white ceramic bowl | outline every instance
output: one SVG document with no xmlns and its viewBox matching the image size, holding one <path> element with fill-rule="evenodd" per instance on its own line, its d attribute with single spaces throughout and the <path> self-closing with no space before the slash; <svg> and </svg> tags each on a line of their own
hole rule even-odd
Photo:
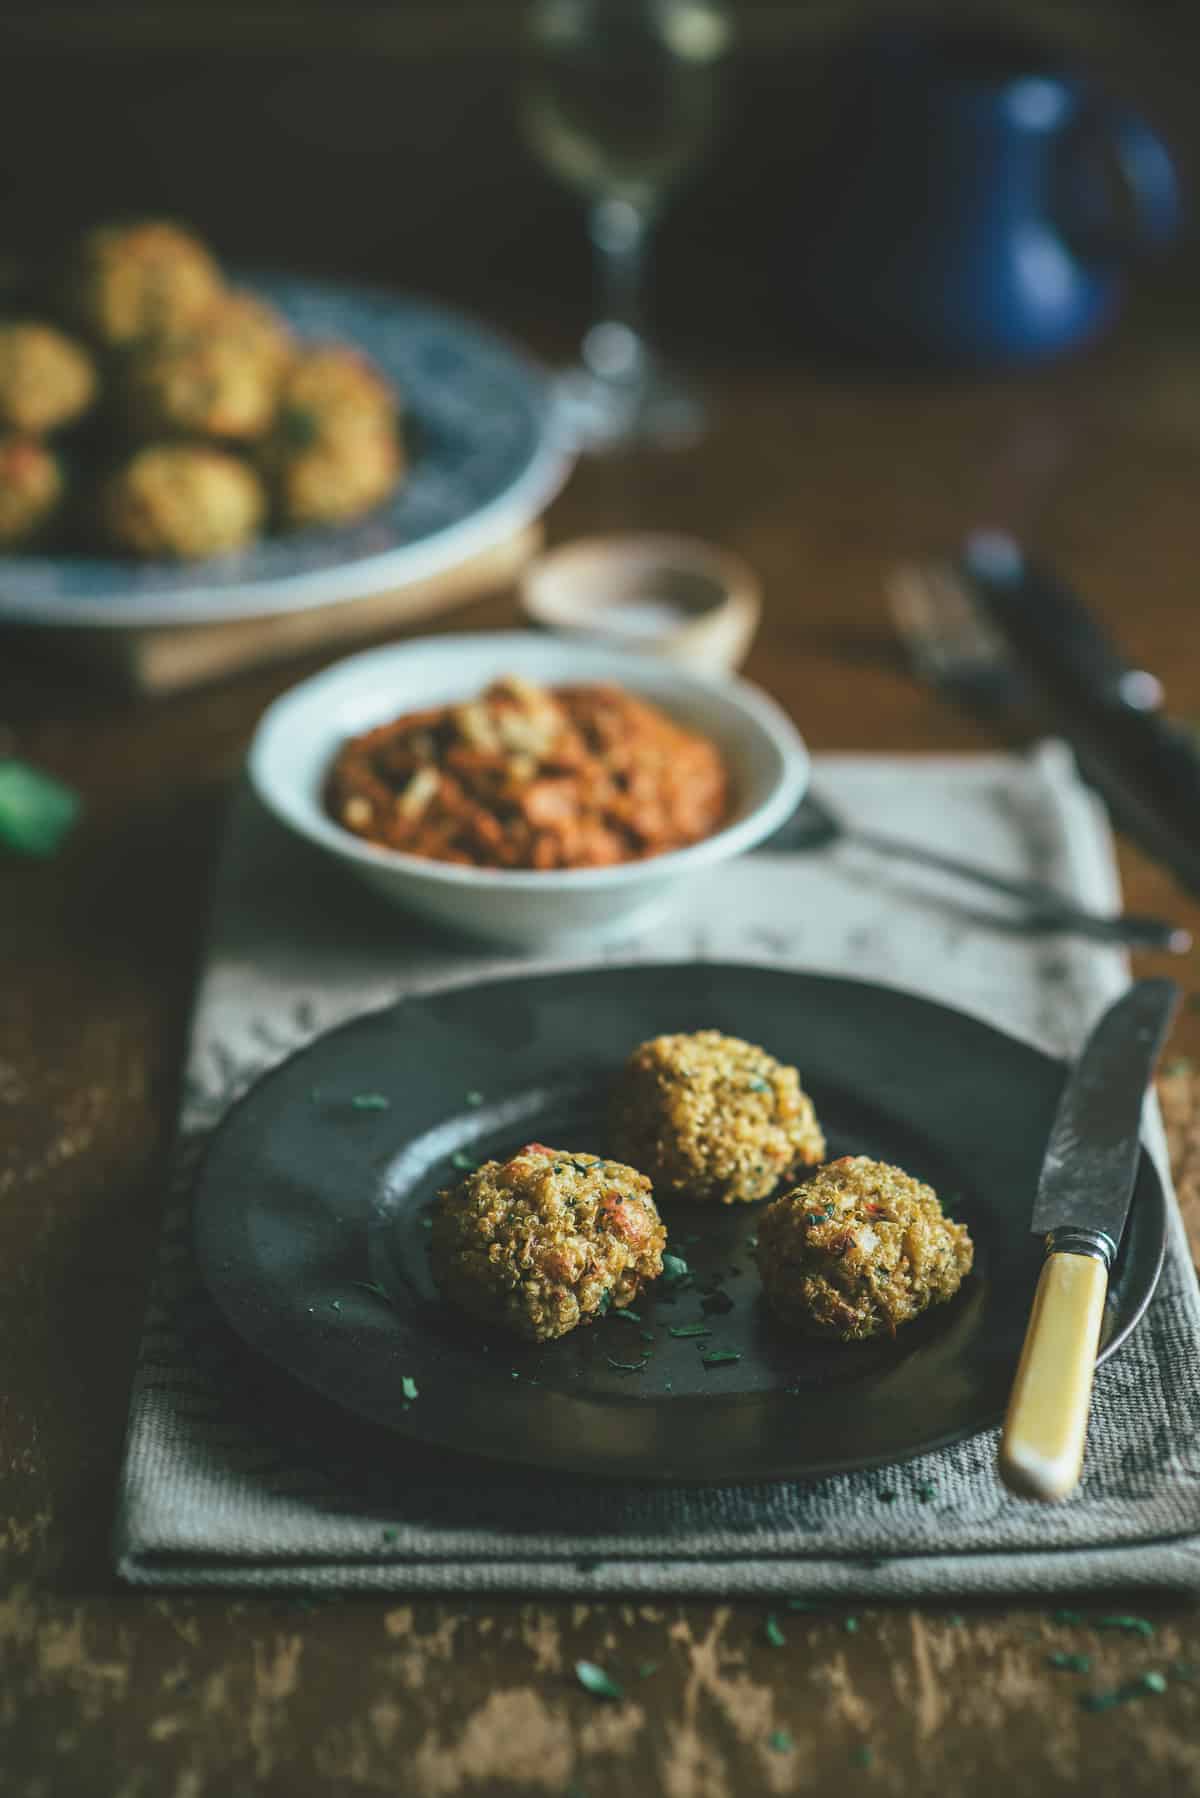
<svg viewBox="0 0 1200 1798">
<path fill-rule="evenodd" d="M 395 904 L 432 918 L 445 927 L 530 950 L 585 944 L 647 922 L 681 896 L 688 880 L 752 847 L 785 821 L 803 794 L 808 774 L 808 753 L 790 720 L 765 693 L 738 679 L 702 675 L 652 656 L 521 632 L 433 637 L 377 649 L 345 659 L 282 695 L 263 715 L 250 748 L 248 766 L 254 789 L 273 815 Z M 322 806 L 323 779 L 344 739 L 418 708 L 473 697 L 504 673 L 518 673 L 537 683 L 614 681 L 718 742 L 731 770 L 736 808 L 725 827 L 695 845 L 645 860 L 593 869 L 539 871 L 475 869 L 372 846 L 336 824 Z"/>
</svg>

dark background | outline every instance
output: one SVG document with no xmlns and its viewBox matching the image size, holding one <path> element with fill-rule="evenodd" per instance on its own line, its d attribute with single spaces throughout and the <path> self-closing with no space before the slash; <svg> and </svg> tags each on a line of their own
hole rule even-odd
<svg viewBox="0 0 1200 1798">
<path fill-rule="evenodd" d="M 119 211 L 167 211 L 191 220 L 231 259 L 379 279 L 461 302 L 553 347 L 575 302 L 582 322 L 590 279 L 578 204 L 535 167 L 517 132 L 512 98 L 520 61 L 520 0 L 392 0 L 392 4 L 237 5 L 234 0 L 165 0 L 161 5 L 43 4 L 8 7 L 0 17 L 0 165 L 8 255 L 45 250 L 76 225 Z M 785 341 L 796 328 L 786 284 L 787 259 L 801 254 L 830 57 L 849 34 L 873 22 L 913 17 L 912 9 L 860 4 L 739 0 L 740 46 L 731 76 L 728 124 L 708 165 L 672 203 L 663 228 L 654 302 L 678 349 L 717 362 Z M 954 5 L 922 16 L 1027 29 L 1092 66 L 1166 128 L 1196 191 L 1192 89 L 1200 27 L 1190 5 Z M 1149 285 L 1167 297 L 1195 286 L 1191 243 Z M 836 203 L 837 168 L 817 169 L 818 189 Z"/>
</svg>

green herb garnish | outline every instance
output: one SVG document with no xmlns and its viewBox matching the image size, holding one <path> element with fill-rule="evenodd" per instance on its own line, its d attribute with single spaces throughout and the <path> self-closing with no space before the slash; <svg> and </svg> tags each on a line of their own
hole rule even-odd
<svg viewBox="0 0 1200 1798">
<path fill-rule="evenodd" d="M 715 1349 L 705 1352 L 701 1357 L 702 1366 L 710 1367 L 728 1364 L 739 1361 L 742 1357 L 740 1352 L 731 1350 Z"/>
<path fill-rule="evenodd" d="M 330 1308 L 334 1310 L 335 1312 L 340 1313 L 342 1308 L 341 1301 L 335 1299 L 330 1301 Z"/>
<path fill-rule="evenodd" d="M 398 1538 L 399 1533 L 397 1528 L 393 1526 L 383 1528 L 382 1535 L 383 1540 L 388 1543 L 394 1543 Z"/>
<path fill-rule="evenodd" d="M 462 1170 L 474 1170 L 479 1164 L 463 1151 L 457 1151 L 451 1157 L 452 1165 L 456 1168 Z"/>
<path fill-rule="evenodd" d="M 575 1662 L 574 1671 L 579 1684 L 593 1696 L 608 1700 L 620 1700 L 623 1696 L 623 1688 L 598 1664 L 585 1660 Z"/>
<path fill-rule="evenodd" d="M 1100 1617 L 1096 1620 L 1095 1627 L 1102 1629 L 1120 1631 L 1147 1637 L 1154 1636 L 1155 1628 L 1148 1620 L 1134 1616 L 1118 1614 Z"/>
<path fill-rule="evenodd" d="M 702 1323 L 695 1323 L 679 1326 L 669 1326 L 668 1331 L 669 1335 L 676 1338 L 689 1338 L 704 1337 L 711 1334 L 710 1327 Z"/>
<path fill-rule="evenodd" d="M 1056 1670 L 1085 1674 L 1091 1670 L 1091 1658 L 1084 1654 L 1056 1651 L 1046 1656 L 1046 1664 Z"/>
<path fill-rule="evenodd" d="M 482 1093 L 477 1090 L 469 1090 L 465 1095 L 465 1102 L 468 1106 L 477 1107 L 481 1106 L 484 1102 L 484 1097 Z"/>
<path fill-rule="evenodd" d="M 747 1082 L 747 1090 L 757 1093 L 768 1093 L 773 1090 L 769 1082 L 758 1077 L 750 1077 Z"/>
<path fill-rule="evenodd" d="M 625 1362 L 608 1357 L 606 1359 L 609 1366 L 616 1370 L 628 1373 L 635 1373 L 643 1370 L 648 1363 L 648 1356 L 643 1356 L 638 1362 Z"/>
<path fill-rule="evenodd" d="M 859 1620 L 857 1616 L 850 1615 L 846 1617 L 844 1621 L 844 1628 L 847 1633 L 856 1633 L 859 1628 Z"/>
<path fill-rule="evenodd" d="M 769 1745 L 774 1751 L 782 1753 L 791 1751 L 794 1746 L 793 1736 L 785 1729 L 775 1729 L 768 1739 Z"/>
<path fill-rule="evenodd" d="M 662 1277 L 666 1286 L 672 1286 L 690 1277 L 690 1271 L 686 1262 L 683 1258 L 665 1252 L 662 1257 L 663 1270 Z"/>
<path fill-rule="evenodd" d="M 644 1679 L 649 1677 L 658 1670 L 659 1662 L 652 1660 L 647 1660 L 638 1664 L 636 1671 L 639 1679 Z"/>
<path fill-rule="evenodd" d="M 417 1385 L 413 1377 L 404 1374 L 401 1379 L 401 1386 L 404 1399 L 411 1401 L 416 1400 L 419 1394 Z"/>
<path fill-rule="evenodd" d="M 46 859 L 55 853 L 73 826 L 80 810 L 80 798 L 69 786 L 18 759 L 0 760 L 0 847 L 20 856 Z"/>
<path fill-rule="evenodd" d="M 392 1301 L 389 1295 L 383 1287 L 374 1282 L 357 1281 L 352 1283 L 360 1289 L 366 1291 L 391 1306 Z"/>
<path fill-rule="evenodd" d="M 633 1310 L 627 1307 L 614 1309 L 614 1316 L 621 1319 L 640 1324 L 641 1320 L 640 1314 Z"/>
<path fill-rule="evenodd" d="M 1101 1712 L 1145 1694 L 1161 1695 L 1167 1688 L 1167 1680 L 1159 1671 L 1148 1671 L 1123 1685 L 1107 1692 L 1083 1694 L 1078 1699 L 1080 1708 L 1089 1712 Z"/>
<path fill-rule="evenodd" d="M 853 1751 L 851 1758 L 853 1764 L 864 1769 L 871 1766 L 873 1759 L 873 1751 L 868 1745 L 861 1745 Z"/>
<path fill-rule="evenodd" d="M 1080 1625 L 1084 1620 L 1082 1613 L 1069 1609 L 1058 1609 L 1050 1614 L 1053 1622 L 1065 1625 Z"/>
<path fill-rule="evenodd" d="M 786 1638 L 774 1613 L 768 1613 L 764 1623 L 764 1633 L 766 1640 L 772 1647 L 779 1648 L 786 1646 Z"/>
<path fill-rule="evenodd" d="M 935 1487 L 929 1483 L 923 1483 L 916 1488 L 916 1496 L 919 1502 L 923 1504 L 931 1502 L 935 1495 Z"/>
<path fill-rule="evenodd" d="M 877 1495 L 879 1502 L 886 1505 L 896 1502 L 896 1493 L 891 1490 L 885 1489 L 880 1491 Z"/>
<path fill-rule="evenodd" d="M 385 1095 L 374 1092 L 355 1094 L 351 1099 L 351 1105 L 355 1110 L 370 1111 L 382 1110 L 390 1108 L 390 1101 Z"/>
<path fill-rule="evenodd" d="M 819 1613 L 824 1611 L 828 1608 L 824 1601 L 802 1597 L 790 1597 L 785 1601 L 787 1609 L 797 1612 Z"/>
</svg>

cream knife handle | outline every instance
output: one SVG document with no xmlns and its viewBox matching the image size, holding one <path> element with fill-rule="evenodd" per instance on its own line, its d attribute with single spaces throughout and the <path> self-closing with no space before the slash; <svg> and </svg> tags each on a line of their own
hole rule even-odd
<svg viewBox="0 0 1200 1798">
<path fill-rule="evenodd" d="M 999 1471 L 1006 1485 L 1019 1496 L 1044 1500 L 1064 1499 L 1074 1488 L 1080 1476 L 1098 1342 L 1108 1281 L 1107 1261 L 1095 1255 L 1052 1251 L 1043 1266 L 1004 1425 L 999 1454 Z"/>
</svg>

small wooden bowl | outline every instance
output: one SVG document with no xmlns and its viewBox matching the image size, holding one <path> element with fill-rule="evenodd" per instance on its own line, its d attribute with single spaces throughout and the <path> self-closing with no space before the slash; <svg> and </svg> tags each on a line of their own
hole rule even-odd
<svg viewBox="0 0 1200 1798">
<path fill-rule="evenodd" d="M 526 566 L 519 596 L 526 616 L 541 628 L 665 656 L 709 674 L 727 672 L 740 665 L 750 646 L 762 612 L 758 579 L 740 558 L 695 539 L 655 534 L 582 539 L 553 550 Z"/>
</svg>

